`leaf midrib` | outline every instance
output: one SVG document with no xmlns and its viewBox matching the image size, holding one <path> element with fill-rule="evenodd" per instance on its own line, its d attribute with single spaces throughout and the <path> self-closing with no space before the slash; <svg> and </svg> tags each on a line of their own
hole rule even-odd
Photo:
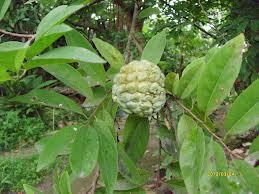
<svg viewBox="0 0 259 194">
<path fill-rule="evenodd" d="M 231 61 L 230 58 L 232 59 L 234 54 L 232 52 L 231 57 L 228 58 L 227 66 L 226 64 L 225 67 L 224 66 L 222 73 L 221 71 L 220 75 L 215 83 L 214 88 L 213 86 L 213 90 L 210 96 L 209 100 L 206 105 L 205 112 L 207 116 L 208 113 L 208 109 L 207 111 L 208 106 L 211 102 L 212 95 L 213 97 L 216 89 L 216 86 L 218 86 L 218 82 L 221 78 L 225 71 L 226 67 L 230 66 L 229 65 L 229 61 Z M 215 53 L 214 53 L 212 58 L 217 54 Z M 209 60 L 212 61 L 212 60 L 213 59 Z M 218 53 L 220 50 L 217 52 Z"/>
</svg>

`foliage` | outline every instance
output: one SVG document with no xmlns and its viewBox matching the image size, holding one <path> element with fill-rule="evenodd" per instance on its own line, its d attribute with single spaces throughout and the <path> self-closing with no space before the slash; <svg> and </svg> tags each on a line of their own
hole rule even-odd
<svg viewBox="0 0 259 194">
<path fill-rule="evenodd" d="M 240 71 L 239 79 L 236 83 L 236 88 L 239 93 L 250 84 L 258 78 L 258 68 L 256 68 L 258 65 L 259 49 L 258 32 L 259 28 L 258 15 L 259 8 L 258 7 L 259 4 L 258 1 L 248 0 L 249 1 L 242 0 L 237 2 L 233 0 L 233 4 L 230 9 L 230 12 L 226 19 L 222 23 L 219 27 L 221 35 L 221 37 L 217 40 L 223 42 L 232 38 L 241 32 L 245 33 L 245 35 L 247 42 L 247 51 L 244 55 L 244 58 L 241 70 Z"/>
<path fill-rule="evenodd" d="M 244 32 L 249 45 L 248 50 L 244 57 L 248 60 L 243 60 L 243 63 L 240 74 L 235 86 L 238 91 L 248 86 L 257 76 L 256 63 L 258 46 L 257 35 L 257 8 L 257 2 L 253 0 L 237 2 L 222 0 L 209 2 L 204 0 L 196 1 L 196 0 L 184 2 L 180 1 L 171 2 L 173 1 L 164 0 L 157 3 L 153 1 L 145 1 L 141 6 L 141 11 L 138 20 L 136 37 L 141 46 L 143 46 L 144 41 L 149 39 L 162 29 L 168 28 L 170 40 L 164 54 L 163 59 L 160 63 L 163 70 L 170 69 L 179 72 L 195 57 L 201 57 L 211 45 L 213 41 L 220 43 L 224 43 L 242 32 Z M 95 35 L 114 44 L 122 51 L 126 47 L 127 37 L 129 32 L 134 5 L 131 1 L 112 0 L 106 1 L 97 1 L 79 11 L 68 19 L 67 23 L 72 26 L 85 33 L 90 40 Z M 34 33 L 43 16 L 47 14 L 50 10 L 59 5 L 65 5 L 76 1 L 68 0 L 59 0 L 51 1 L 45 0 L 37 1 L 31 0 L 24 4 L 17 0 L 12 1 L 6 15 L 0 23 L 3 29 L 10 31 L 25 33 L 29 32 Z M 136 49 L 133 51 L 135 59 L 140 54 Z M 1 39 L 8 40 L 7 35 Z M 6 0 L 6 6 L 10 0 Z M 154 19 L 154 15 L 158 16 Z"/>
<path fill-rule="evenodd" d="M 10 0 L 4 1 L 6 0 L 2 1 L 0 7 L 1 7 L 0 14 L 0 19 L 1 21 L 4 16 L 11 2 Z"/>
<path fill-rule="evenodd" d="M 196 53 L 196 59 L 189 58 L 189 65 L 180 65 L 176 72 L 171 71 L 171 66 L 165 66 L 166 78 L 167 100 L 164 107 L 158 113 L 147 118 L 140 118 L 130 115 L 122 132 L 122 141 L 120 141 L 114 123 L 116 113 L 119 105 L 111 99 L 111 90 L 114 77 L 124 64 L 122 53 L 111 44 L 96 38 L 93 41 L 99 54 L 90 44 L 86 37 L 74 28 L 64 30 L 64 21 L 73 18 L 72 14 L 78 10 L 82 11 L 89 6 L 88 1 L 80 1 L 80 3 L 58 6 L 46 15 L 41 21 L 37 28 L 34 43 L 31 39 L 25 43 L 11 41 L 0 44 L 0 56 L 6 56 L 1 59 L 3 82 L 11 79 L 7 75 L 13 76 L 21 71 L 25 72 L 35 68 L 41 67 L 76 92 L 86 98 L 85 103 L 94 106 L 90 115 L 86 115 L 80 106 L 67 96 L 55 92 L 52 88 L 46 89 L 34 88 L 25 94 L 13 97 L 8 101 L 32 104 L 38 104 L 68 110 L 86 118 L 86 122 L 64 127 L 39 141 L 37 147 L 39 152 L 38 171 L 48 167 L 59 155 L 65 155 L 69 157 L 69 171 L 65 170 L 54 180 L 53 189 L 56 193 L 72 193 L 71 186 L 72 178 L 81 177 L 87 177 L 93 174 L 97 177 L 89 189 L 94 188 L 98 180 L 108 194 L 119 192 L 123 190 L 130 193 L 133 188 L 142 191 L 142 186 L 148 182 L 150 173 L 140 167 L 138 162 L 146 149 L 149 134 L 148 127 L 148 120 L 155 119 L 159 128 L 158 132 L 162 147 L 174 164 L 179 164 L 172 171 L 177 170 L 179 177 L 168 176 L 166 181 L 174 191 L 179 188 L 191 194 L 207 193 L 247 193 L 251 191 L 255 193 L 259 187 L 257 179 L 258 175 L 254 167 L 241 160 L 243 156 L 233 152 L 215 130 L 214 123 L 209 119 L 212 115 L 226 99 L 231 91 L 240 71 L 245 50 L 245 37 L 242 33 L 221 45 L 216 45 L 207 52 Z M 242 134 L 248 131 L 259 123 L 258 112 L 258 79 L 235 99 L 226 117 L 225 124 L 227 132 L 223 132 L 225 140 L 232 134 Z M 215 38 L 212 32 L 205 31 L 200 25 L 204 21 L 208 21 L 205 11 L 215 11 L 214 6 L 228 5 L 227 1 L 214 1 L 213 6 L 207 1 L 200 1 L 197 9 L 190 9 L 197 4 L 192 1 L 178 1 L 172 6 L 166 2 L 162 6 L 169 16 L 178 18 L 176 25 L 180 23 L 187 27 L 191 23 L 208 36 Z M 160 31 L 150 39 L 138 57 L 159 64 L 166 42 L 165 35 L 166 31 Z M 172 115 L 172 106 L 182 110 L 179 114 L 180 119 L 177 126 Z M 142 13 L 141 17 L 137 19 L 136 29 L 143 26 L 146 12 Z M 61 36 L 65 36 L 66 44 L 55 46 L 54 42 Z M 118 6 L 132 12 L 132 1 L 125 1 L 124 6 Z M 199 38 L 198 43 L 207 42 L 206 49 L 211 46 L 210 42 Z M 120 189 L 120 180 L 127 184 L 127 189 Z M 191 17 L 193 12 L 203 21 L 198 21 Z M 25 185 L 27 192 L 34 191 L 33 187 Z M 186 7 L 190 12 L 186 14 L 179 8 Z M 132 59 L 138 56 L 129 48 Z M 48 37 L 52 37 L 51 41 L 44 42 Z M 94 22 L 99 23 L 100 19 L 98 16 Z M 200 36 L 196 31 L 194 39 Z M 130 91 L 134 97 L 139 94 Z M 178 16 L 185 15 L 183 21 Z M 149 4 L 143 3 L 142 9 Z M 109 21 L 110 16 L 104 20 Z M 98 72 L 103 73 L 99 77 Z"/>
<path fill-rule="evenodd" d="M 23 33 L 30 32 L 35 32 L 36 27 L 40 21 L 42 17 L 43 14 L 47 13 L 48 10 L 44 11 L 40 6 L 33 4 L 24 4 L 24 3 L 17 0 L 11 2 L 10 6 L 4 18 L 0 21 L 1 25 L 1 28 L 5 29 L 9 31 L 14 31 Z M 8 37 L 4 37 L 0 39 L 2 40 L 3 38 L 4 42 L 7 38 Z M 30 18 L 30 20 L 27 19 Z"/>
<path fill-rule="evenodd" d="M 72 112 L 62 109 L 52 108 L 47 107 L 45 108 L 41 107 L 41 111 L 39 112 L 42 120 L 48 128 L 53 128 L 54 126 L 54 129 L 59 128 L 60 128 L 63 126 L 74 124 L 82 123 L 85 122 L 85 118 L 83 115 L 81 116 Z M 53 119 L 54 117 L 54 121 Z"/>
<path fill-rule="evenodd" d="M 27 194 L 27 188 L 23 186 L 27 184 L 33 185 L 37 185 L 41 183 L 48 177 L 53 176 L 54 172 L 58 171 L 64 168 L 64 164 L 65 158 L 58 158 L 54 164 L 51 164 L 49 168 L 40 172 L 37 172 L 37 168 L 38 158 L 33 152 L 32 156 L 29 152 L 24 154 L 29 156 L 26 156 L 19 154 L 17 156 L 11 157 L 7 156 L 0 158 L 0 193 L 13 192 L 20 192 L 25 190 Z"/>
<path fill-rule="evenodd" d="M 0 192 L 19 192 L 23 190 L 23 184 L 30 184 L 35 185 L 39 183 L 43 178 L 45 176 L 46 172 L 42 172 L 40 173 L 36 172 L 37 161 L 37 157 L 31 157 L 33 158 L 25 159 L 1 159 L 0 162 Z"/>
<path fill-rule="evenodd" d="M 3 151 L 7 151 L 30 145 L 31 145 L 36 142 L 40 138 L 43 133 L 47 131 L 45 125 L 40 118 L 37 118 L 29 117 L 25 115 L 21 115 L 18 111 L 9 111 L 0 116 L 0 123 L 1 127 L 0 132 L 0 150 Z"/>
<path fill-rule="evenodd" d="M 9 80 L 0 84 L 1 97 L 0 98 L 0 115 L 4 114 L 9 111 L 18 111 L 20 115 L 26 115 L 30 116 L 39 115 L 42 111 L 42 107 L 38 106 L 39 105 L 20 104 L 14 103 L 10 101 L 9 100 L 9 99 L 18 95 L 19 94 L 24 94 L 32 90 L 33 89 L 39 88 L 46 87 L 55 83 L 57 81 L 53 80 L 49 80 L 45 82 L 44 83 L 43 78 L 42 76 L 32 75 L 28 75 L 24 77 L 23 76 L 19 79 L 12 77 L 14 75 L 10 75 L 10 76 L 11 80 Z M 44 122 L 47 123 L 49 122 Z"/>
<path fill-rule="evenodd" d="M 24 94 L 32 90 L 33 89 L 45 87 L 54 83 L 55 82 L 54 80 L 50 80 L 46 82 L 45 83 L 42 76 L 30 75 L 25 76 L 27 77 L 23 77 L 19 79 L 13 79 L 9 81 L 7 81 L 1 84 L 0 89 L 3 96 L 8 98 L 16 96 L 18 94 Z"/>
</svg>

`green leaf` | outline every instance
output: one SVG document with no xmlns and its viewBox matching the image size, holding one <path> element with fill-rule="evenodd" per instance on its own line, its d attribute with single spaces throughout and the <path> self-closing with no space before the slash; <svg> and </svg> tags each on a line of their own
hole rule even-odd
<svg viewBox="0 0 259 194">
<path fill-rule="evenodd" d="M 118 178 L 114 188 L 114 190 L 120 191 L 129 190 L 135 189 L 139 187 L 139 185 L 136 185 L 128 181 L 120 176 L 118 176 Z"/>
<path fill-rule="evenodd" d="M 11 1 L 12 0 L 1 0 L 0 5 L 0 21 L 4 18 L 5 14 L 7 11 L 10 5 Z"/>
<path fill-rule="evenodd" d="M 72 4 L 85 4 L 93 2 L 93 0 L 74 0 Z"/>
<path fill-rule="evenodd" d="M 166 35 L 165 31 L 161 31 L 163 32 L 157 34 L 149 40 L 144 49 L 141 58 L 141 60 L 147 60 L 155 64 L 158 64 L 164 51 L 166 44 Z"/>
<path fill-rule="evenodd" d="M 34 88 L 36 89 L 40 89 L 51 85 L 57 82 L 57 80 L 49 80 L 40 84 L 36 87 Z"/>
<path fill-rule="evenodd" d="M 136 189 L 132 189 L 123 191 L 114 191 L 114 194 L 146 194 L 146 191 L 142 188 L 134 188 Z M 103 188 L 100 188 L 96 189 L 96 190 L 95 194 L 105 194 L 106 192 L 105 193 L 105 188 L 101 187 Z"/>
<path fill-rule="evenodd" d="M 119 171 L 122 176 L 130 182 L 137 185 L 142 185 L 147 181 L 147 177 L 142 175 L 140 172 L 141 172 L 136 166 L 134 163 L 124 150 L 122 145 L 118 145 L 119 159 Z"/>
<path fill-rule="evenodd" d="M 240 179 L 245 187 L 247 188 L 247 192 L 258 193 L 259 183 L 259 175 L 255 168 L 251 167 L 249 164 L 244 161 L 238 160 L 234 160 L 233 163 L 237 171 L 240 175 Z"/>
<path fill-rule="evenodd" d="M 253 141 L 249 148 L 249 154 L 256 152 L 258 152 L 259 150 L 259 136 L 257 136 Z"/>
<path fill-rule="evenodd" d="M 104 66 L 101 64 L 94 64 L 80 63 L 80 67 L 94 80 L 104 86 L 106 79 Z M 68 32 L 65 36 L 67 44 L 70 46 L 75 46 L 84 48 L 89 50 L 97 54 L 95 50 L 87 39 L 79 32 L 75 30 Z"/>
<path fill-rule="evenodd" d="M 177 193 L 182 194 L 187 194 L 187 192 L 185 186 L 184 181 L 180 179 L 181 180 L 177 179 L 172 179 L 166 182 L 166 184 L 174 191 L 172 192 L 179 194 Z"/>
<path fill-rule="evenodd" d="M 12 101 L 28 104 L 38 104 L 51 107 L 58 108 L 70 111 L 72 111 L 79 114 L 84 115 L 84 114 L 81 108 L 72 100 L 67 97 L 53 91 L 49 90 L 40 89 L 36 89 L 24 95 L 18 96 L 11 99 L 9 100 Z"/>
<path fill-rule="evenodd" d="M 240 94 L 234 102 L 229 111 L 226 118 L 225 122 L 225 126 L 228 132 L 228 134 L 238 134 L 246 132 L 246 131 L 255 126 L 259 123 L 259 91 L 259 79 L 258 79 L 252 83 L 249 87 Z"/>
<path fill-rule="evenodd" d="M 0 66 L 0 83 L 3 82 L 8 81 L 6 80 L 11 80 L 12 79 L 10 75 L 6 72 L 6 68 L 5 70 L 4 68 Z"/>
<path fill-rule="evenodd" d="M 26 58 L 30 59 L 31 58 L 35 56 L 44 50 L 61 37 L 65 34 L 72 30 L 72 28 L 67 25 L 63 24 L 62 24 L 55 26 L 48 31 L 45 35 L 38 39 L 31 45 L 26 54 Z"/>
<path fill-rule="evenodd" d="M 42 68 L 61 81 L 66 85 L 70 87 L 81 94 L 82 95 L 89 98 L 90 100 L 93 96 L 93 93 L 91 89 L 88 84 L 84 78 L 76 69 L 71 66 L 67 64 L 63 64 L 61 65 L 57 64 L 53 64 L 51 65 L 44 65 Z"/>
<path fill-rule="evenodd" d="M 43 194 L 43 192 L 39 190 L 38 189 L 26 184 L 24 184 L 23 187 L 25 191 L 26 194 Z"/>
<path fill-rule="evenodd" d="M 23 66 L 27 69 L 43 66 L 43 65 L 56 64 L 72 63 L 76 62 L 97 63 L 104 63 L 105 61 L 93 52 L 83 48 L 70 46 L 64 46 L 66 47 L 62 47 L 54 49 L 42 55 L 34 57 Z"/>
<path fill-rule="evenodd" d="M 90 76 L 92 80 L 96 82 L 97 85 L 99 85 L 99 84 L 103 86 L 105 86 L 106 82 L 106 78 L 105 71 L 103 64 L 97 64 L 91 65 L 93 64 L 80 63 L 80 67 L 83 69 L 85 73 Z"/>
<path fill-rule="evenodd" d="M 199 186 L 199 182 L 203 166 L 204 157 L 205 153 L 205 140 L 204 135 L 202 130 L 198 128 L 191 128 L 187 134 L 181 147 L 180 154 L 180 160 L 179 160 L 182 173 L 187 190 L 189 194 L 198 194 L 199 192 L 198 188 Z"/>
<path fill-rule="evenodd" d="M 91 107 L 96 106 L 99 104 L 106 98 L 107 92 L 104 87 L 100 86 L 101 87 L 94 87 L 92 88 L 93 94 L 94 95 L 92 99 L 86 99 L 84 102 L 82 106 L 87 108 Z"/>
<path fill-rule="evenodd" d="M 198 126 L 196 122 L 190 117 L 184 114 L 183 114 L 180 119 L 178 123 L 177 129 L 177 133 L 179 144 L 182 145 L 184 141 L 185 138 L 192 128 L 197 128 Z"/>
<path fill-rule="evenodd" d="M 106 110 L 110 114 L 112 119 L 114 119 L 117 111 L 118 105 L 118 104 L 113 102 L 112 99 L 111 95 L 109 92 L 104 99 L 103 99 L 101 103 L 98 104 L 94 111 L 95 111 L 95 115 L 89 118 L 88 121 L 89 124 L 94 124 L 95 118 L 102 118 L 103 114 L 103 111 Z"/>
<path fill-rule="evenodd" d="M 110 44 L 100 39 L 96 38 L 94 38 L 93 41 L 96 47 L 100 53 L 108 62 L 111 66 L 111 67 L 114 71 L 118 72 L 120 68 L 124 65 L 124 60 L 123 56 L 120 52 L 120 51 Z"/>
<path fill-rule="evenodd" d="M 59 180 L 59 189 L 61 193 L 62 194 L 72 194 L 70 183 L 69 175 L 67 171 L 64 171 L 61 176 Z"/>
<path fill-rule="evenodd" d="M 244 35 L 240 33 L 240 35 L 231 40 L 225 44 L 222 48 L 217 49 L 209 55 L 207 62 L 201 74 L 201 77 L 198 84 L 197 93 L 197 97 L 198 107 L 207 115 L 208 115 L 217 108 L 220 104 L 230 92 L 234 83 L 234 82 L 238 75 L 242 61 L 242 54 L 244 46 Z"/>
<path fill-rule="evenodd" d="M 224 152 L 222 148 L 219 144 L 212 140 L 211 140 L 207 148 L 203 169 L 203 172 L 200 181 L 200 187 L 201 193 L 217 193 L 232 194 L 231 190 L 229 186 L 229 182 L 227 176 L 219 176 L 221 177 L 215 176 L 210 176 L 211 173 L 221 172 L 226 173 L 228 172 L 227 160 L 226 160 Z"/>
<path fill-rule="evenodd" d="M 26 43 L 19 42 L 15 41 L 8 41 L 10 42 L 5 42 L 1 44 L 0 45 L 0 64 L 2 65 L 8 70 L 15 72 L 19 70 L 23 62 L 27 48 L 28 48 L 28 44 Z"/>
<path fill-rule="evenodd" d="M 117 134 L 114 124 L 114 118 L 111 114 L 112 110 L 111 111 L 107 111 L 109 110 L 108 107 L 104 107 L 104 109 L 97 114 L 95 115 L 99 117 L 98 118 L 96 121 L 96 125 L 100 128 L 104 127 L 104 126 L 111 131 L 112 134 L 114 138 L 115 142 L 117 142 Z M 111 109 L 113 108 L 112 106 Z"/>
<path fill-rule="evenodd" d="M 161 142 L 161 146 L 163 150 L 171 156 L 173 160 L 177 160 L 179 159 L 179 155 L 178 150 L 179 152 L 179 147 L 178 147 L 176 139 L 175 134 L 172 130 L 169 130 L 166 126 L 162 125 L 157 128 L 158 135 L 160 138 Z"/>
<path fill-rule="evenodd" d="M 148 143 L 149 137 L 149 123 L 148 118 L 139 117 L 134 115 L 129 115 L 126 122 L 123 132 L 123 142 L 124 148 L 126 152 L 130 157 L 133 161 L 137 161 L 142 158 L 142 157 L 145 152 Z"/>
<path fill-rule="evenodd" d="M 88 126 L 81 128 L 75 139 L 74 143 L 72 147 L 72 152 L 70 156 L 70 161 L 71 167 L 74 173 L 80 177 L 85 177 L 91 174 L 91 173 L 94 169 L 97 163 L 99 147 L 99 143 L 97 134 L 94 128 L 89 126 Z"/>
<path fill-rule="evenodd" d="M 72 46 L 74 46 L 81 47 L 96 53 L 95 49 L 93 48 L 91 44 L 85 37 L 85 36 L 78 31 L 74 29 L 73 30 L 65 34 L 65 37 L 67 45 Z"/>
<path fill-rule="evenodd" d="M 177 93 L 177 95 L 184 99 L 190 96 L 193 91 L 197 88 L 198 82 L 200 78 L 202 68 L 204 65 L 204 58 L 198 58 L 190 63 L 184 70 L 181 78 L 180 79 L 178 88 Z"/>
<path fill-rule="evenodd" d="M 168 92 L 172 94 L 176 94 L 179 84 L 179 75 L 173 72 L 171 72 L 166 75 L 165 83 L 165 87 Z"/>
<path fill-rule="evenodd" d="M 160 12 L 161 11 L 157 8 L 149 7 L 143 10 L 139 13 L 139 18 L 143 19 L 148 17 L 154 14 L 159 14 Z"/>
<path fill-rule="evenodd" d="M 177 95 L 177 91 L 179 86 L 179 74 L 177 74 L 174 80 L 173 88 L 172 93 L 173 91 L 173 94 Z"/>
<path fill-rule="evenodd" d="M 97 132 L 99 141 L 99 148 L 100 146 L 99 152 L 99 156 L 98 161 L 100 169 L 100 173 L 102 177 L 104 183 L 108 194 L 112 194 L 114 189 L 115 184 L 117 180 L 118 166 L 118 153 L 116 143 L 111 131 L 111 127 L 109 123 L 108 123 L 104 120 L 97 119 L 94 126 Z M 100 118 L 99 116 L 96 118 Z"/>
<path fill-rule="evenodd" d="M 256 151 L 252 153 L 250 155 L 250 152 L 248 156 L 247 156 L 250 161 L 251 158 L 251 161 L 258 161 L 259 159 L 259 151 Z M 258 172 L 259 174 L 259 170 L 257 167 Z"/>
<path fill-rule="evenodd" d="M 46 33 L 54 26 L 60 24 L 64 21 L 71 15 L 80 9 L 85 5 L 72 5 L 68 6 L 66 5 L 62 5 L 54 9 L 47 14 L 42 20 L 38 26 L 36 34 L 36 40 L 37 40 L 43 36 Z"/>
<path fill-rule="evenodd" d="M 61 154 L 68 149 L 68 146 L 70 146 L 70 143 L 73 142 L 76 135 L 76 131 L 77 131 L 83 127 L 84 126 L 80 126 L 77 125 L 73 126 L 69 126 L 64 128 L 60 130 L 50 137 L 47 137 L 47 139 L 43 139 L 39 142 L 38 142 L 37 146 L 40 153 L 37 167 L 37 171 L 39 171 L 44 168 L 48 166 L 50 164 L 55 161 L 56 157 Z"/>
</svg>

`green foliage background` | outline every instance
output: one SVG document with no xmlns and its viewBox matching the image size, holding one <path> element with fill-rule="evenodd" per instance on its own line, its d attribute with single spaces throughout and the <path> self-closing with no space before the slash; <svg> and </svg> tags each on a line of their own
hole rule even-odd
<svg viewBox="0 0 259 194">
<path fill-rule="evenodd" d="M 168 68 L 180 72 L 193 58 L 201 56 L 210 47 L 218 43 L 224 43 L 242 32 L 245 33 L 248 46 L 248 51 L 245 56 L 240 75 L 235 85 L 238 91 L 246 87 L 254 80 L 258 77 L 258 49 L 259 51 L 258 34 L 259 27 L 258 20 L 258 2 L 254 0 L 230 1 L 225 0 L 207 1 L 203 0 L 179 1 L 172 1 L 164 0 L 157 3 L 152 0 L 143 2 L 143 10 L 148 7 L 154 7 L 159 10 L 147 10 L 143 16 L 137 21 L 136 38 L 141 45 L 162 29 L 167 28 L 169 35 L 169 39 L 164 55 L 160 64 L 163 69 Z M 127 38 L 130 28 L 130 20 L 127 15 L 132 16 L 134 7 L 134 3 L 131 1 L 110 0 L 106 1 L 93 1 L 92 5 L 86 7 L 78 12 L 68 19 L 67 23 L 81 31 L 91 40 L 93 36 L 99 37 L 113 44 L 122 51 L 126 46 Z M 47 1 L 49 0 L 33 1 L 28 1 L 25 5 L 22 1 L 14 0 L 11 4 L 10 8 L 3 20 L 0 23 L 1 28 L 10 31 L 22 33 L 35 33 L 37 26 L 43 17 L 54 7 L 61 4 L 66 4 L 73 3 L 74 1 L 63 0 Z M 158 16 L 154 19 L 149 19 L 146 17 L 154 13 Z M 0 42 L 10 39 L 10 37 L 2 36 Z M 134 54 L 139 55 L 136 49 Z M 124 19 L 121 15 L 126 15 Z M 117 17 L 122 19 L 115 19 Z"/>
<path fill-rule="evenodd" d="M 31 145 L 35 142 L 40 139 L 41 136 L 46 130 L 45 124 L 43 123 L 41 119 L 37 118 L 30 117 L 24 116 L 20 116 L 18 111 L 10 111 L 5 114 L 1 115 L 0 122 L 1 129 L 0 130 L 0 151 L 8 151 L 13 150 L 20 147 L 25 147 L 29 145 Z"/>
<path fill-rule="evenodd" d="M 94 173 L 96 177 L 92 184 L 97 184 L 100 174 L 102 184 L 108 194 L 122 190 L 119 180 L 126 182 L 127 191 L 144 186 L 151 174 L 139 166 L 138 162 L 144 155 L 148 142 L 150 128 L 147 119 L 128 117 L 122 134 L 124 143 L 118 142 L 119 136 L 113 124 L 118 105 L 111 100 L 112 79 L 124 64 L 134 59 L 146 59 L 158 64 L 166 75 L 167 102 L 160 112 L 152 118 L 157 121 L 158 134 L 160 138 L 159 157 L 164 152 L 170 157 L 165 169 L 172 163 L 179 165 L 171 171 L 181 171 L 180 176 L 172 177 L 172 172 L 167 172 L 168 184 L 172 187 L 195 194 L 217 190 L 220 193 L 251 191 L 256 193 L 259 186 L 257 180 L 258 175 L 256 169 L 244 161 L 233 158 L 244 159 L 244 156 L 230 150 L 224 141 L 230 136 L 244 134 L 258 124 L 258 75 L 256 63 L 258 57 L 257 14 L 251 8 L 257 5 L 257 1 L 242 2 L 236 3 L 223 0 L 211 1 L 202 0 L 196 1 L 135 1 L 108 0 L 85 1 L 31 1 L 23 4 L 19 1 L 12 1 L 10 8 L 0 23 L 3 27 L 0 46 L 1 104 L 2 109 L 0 122 L 3 126 L 0 136 L 0 145 L 7 151 L 14 149 L 19 145 L 34 143 L 41 135 L 41 131 L 49 130 L 40 119 L 30 118 L 20 113 L 28 113 L 32 116 L 40 115 L 38 109 L 42 106 L 52 107 L 52 129 L 61 128 L 38 141 L 36 145 L 39 155 L 36 172 L 46 169 L 61 155 L 69 155 L 69 161 L 63 172 L 55 174 L 52 187 L 55 193 L 72 193 L 71 183 L 74 179 L 89 176 Z M 231 104 L 224 122 L 224 129 L 220 135 L 211 120 L 220 105 Z M 59 109 L 79 115 L 80 121 L 59 126 L 55 122 L 55 109 Z M 239 172 L 240 177 L 219 179 L 207 175 L 212 170 L 219 172 Z M 18 103 L 31 104 L 18 113 L 13 111 Z M 231 100 L 225 101 L 233 88 L 240 94 Z M 251 146 L 254 150 L 250 155 L 257 157 L 257 140 Z M 27 194 L 37 190 L 28 185 L 24 185 Z M 34 184 L 39 181 L 33 166 L 31 175 L 35 180 Z M 58 89 L 59 87 L 73 90 L 66 92 Z M 174 107 L 181 113 L 174 115 Z M 19 177 L 21 173 L 17 163 L 19 173 L 14 177 Z M 140 127 L 146 129 L 141 134 Z M 29 37 L 20 33 L 31 34 Z M 227 160 L 232 155 L 231 163 Z M 173 120 L 179 120 L 177 125 Z M 248 47 L 244 46 L 245 39 Z M 134 30 L 131 23 L 135 23 Z M 4 162 L 3 169 L 7 166 Z"/>
</svg>

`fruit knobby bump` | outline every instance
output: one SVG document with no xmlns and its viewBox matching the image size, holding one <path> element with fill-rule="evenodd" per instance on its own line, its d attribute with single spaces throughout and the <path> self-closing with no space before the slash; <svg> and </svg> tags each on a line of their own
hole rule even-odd
<svg viewBox="0 0 259 194">
<path fill-rule="evenodd" d="M 135 114 L 142 117 L 148 117 L 160 111 L 164 104 L 166 100 L 166 93 L 164 85 L 165 77 L 158 66 L 146 60 L 137 61 L 135 60 L 126 65 L 121 68 L 119 73 L 114 77 L 114 81 L 112 91 L 112 96 L 114 101 L 117 102 L 124 111 L 129 114 Z"/>
</svg>

